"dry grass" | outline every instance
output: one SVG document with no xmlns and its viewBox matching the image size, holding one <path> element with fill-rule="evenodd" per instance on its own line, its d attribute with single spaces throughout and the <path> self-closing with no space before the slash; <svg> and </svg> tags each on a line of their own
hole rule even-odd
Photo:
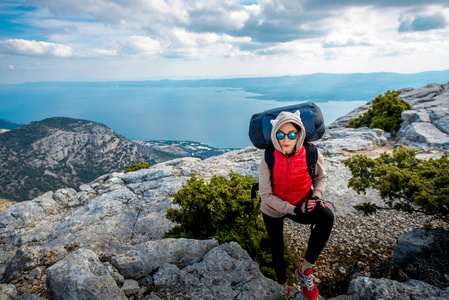
<svg viewBox="0 0 449 300">
<path fill-rule="evenodd" d="M 16 202 L 1 198 L 0 199 L 0 212 L 6 209 L 10 206 L 16 203 Z"/>
</svg>

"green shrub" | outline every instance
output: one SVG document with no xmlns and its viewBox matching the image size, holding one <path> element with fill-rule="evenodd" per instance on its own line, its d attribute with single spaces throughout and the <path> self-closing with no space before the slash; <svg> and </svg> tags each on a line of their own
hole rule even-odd
<svg viewBox="0 0 449 300">
<path fill-rule="evenodd" d="M 371 128 L 379 128 L 385 131 L 394 133 L 398 131 L 402 123 L 401 114 L 403 111 L 413 109 L 408 102 L 398 98 L 401 92 L 397 91 L 387 91 L 384 96 L 378 95 L 373 101 L 372 106 L 369 110 L 359 117 L 351 121 L 346 127 L 357 128 L 364 126 Z"/>
<path fill-rule="evenodd" d="M 405 148 L 402 144 L 399 148 L 395 149 L 393 155 L 383 153 L 380 157 L 373 159 L 369 158 L 364 155 L 356 155 L 342 162 L 350 169 L 352 176 L 349 181 L 348 186 L 352 188 L 358 193 L 365 193 L 367 188 L 373 188 L 380 191 L 380 196 L 388 206 L 390 208 L 411 212 L 412 211 L 419 211 L 443 220 L 449 223 L 449 160 L 447 155 L 443 155 L 440 159 L 421 160 L 416 158 L 416 150 Z M 355 207 L 367 213 L 376 211 L 379 207 L 370 203 L 365 203 Z"/>
<path fill-rule="evenodd" d="M 272 264 L 268 238 L 263 221 L 260 215 L 260 199 L 251 200 L 251 189 L 255 179 L 251 177 L 247 177 L 231 172 L 228 179 L 222 176 L 214 176 L 207 185 L 202 179 L 192 176 L 184 187 L 175 195 L 173 203 L 179 205 L 180 209 L 168 209 L 167 218 L 180 225 L 175 227 L 164 235 L 164 237 L 202 239 L 208 239 L 215 238 L 220 244 L 233 241 L 239 243 L 248 253 L 259 266 L 264 275 L 274 279 L 275 275 Z M 288 274 L 293 274 L 295 262 L 293 257 L 286 248 L 285 254 L 289 270 Z"/>
<path fill-rule="evenodd" d="M 131 172 L 136 171 L 142 169 L 147 169 L 151 167 L 152 166 L 145 162 L 142 162 L 138 164 L 134 164 L 125 166 L 126 170 L 126 172 Z"/>
</svg>

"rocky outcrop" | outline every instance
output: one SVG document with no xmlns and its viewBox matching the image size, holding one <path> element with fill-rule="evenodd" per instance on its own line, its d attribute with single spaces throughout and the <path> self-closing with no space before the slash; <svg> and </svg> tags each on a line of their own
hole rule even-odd
<svg viewBox="0 0 449 300">
<path fill-rule="evenodd" d="M 393 280 L 382 278 L 378 279 L 365 277 L 358 277 L 352 281 L 347 294 L 346 300 L 368 300 L 391 299 L 418 299 L 441 300 L 449 298 L 449 288 L 444 289 L 440 289 L 432 285 L 419 281 L 411 279 L 403 283 Z"/>
<path fill-rule="evenodd" d="M 415 111 L 407 111 L 403 113 L 404 122 L 398 135 L 397 143 L 403 143 L 414 147 L 422 151 L 426 151 L 430 149 L 449 149 L 449 129 L 448 125 L 449 117 L 449 84 L 444 85 L 430 84 L 427 86 L 418 90 L 410 89 L 405 89 L 400 97 L 410 103 Z"/>
<path fill-rule="evenodd" d="M 395 245 L 394 250 L 394 255 L 393 259 L 394 263 L 399 265 L 404 266 L 408 263 L 415 258 L 423 255 L 427 252 L 432 251 L 432 245 L 438 241 L 449 240 L 445 237 L 446 233 L 445 231 L 429 231 L 419 228 L 402 235 L 398 239 Z"/>
<path fill-rule="evenodd" d="M 414 110 L 412 111 L 406 111 L 402 113 L 403 122 L 400 130 L 397 135 L 396 141 L 396 145 L 402 144 L 413 147 L 420 151 L 441 150 L 449 154 L 449 84 L 442 85 L 434 84 L 430 84 L 420 89 L 403 89 L 400 98 L 410 103 Z"/>
<path fill-rule="evenodd" d="M 204 161 L 193 158 L 182 158 L 155 165 L 151 168 L 128 173 L 112 173 L 101 177 L 87 185 L 82 185 L 78 191 L 71 189 L 61 189 L 55 192 L 49 192 L 33 200 L 19 203 L 0 213 L 1 259 L 0 272 L 3 283 L 15 283 L 18 287 L 18 293 L 34 293 L 38 290 L 48 290 L 48 294 L 57 298 L 58 292 L 68 288 L 60 285 L 70 279 L 62 280 L 61 277 L 84 273 L 85 279 L 96 283 L 99 277 L 107 281 L 103 269 L 98 271 L 98 259 L 118 269 L 116 278 L 139 280 L 139 292 L 145 294 L 149 286 L 154 287 L 155 279 L 162 285 L 163 274 L 176 267 L 176 271 L 192 274 L 184 289 L 177 285 L 181 292 L 191 289 L 190 293 L 205 293 L 204 278 L 211 276 L 209 280 L 214 283 L 214 289 L 208 293 L 240 294 L 242 298 L 251 299 L 247 295 L 267 292 L 262 286 L 272 286 L 274 290 L 268 292 L 267 299 L 280 293 L 278 286 L 261 275 L 256 265 L 238 245 L 228 245 L 226 249 L 214 250 L 216 241 L 199 255 L 194 246 L 197 241 L 174 242 L 168 245 L 168 240 L 161 240 L 163 234 L 174 226 L 164 215 L 171 204 L 172 197 L 194 173 L 208 180 L 215 175 L 228 175 L 231 169 L 245 175 L 256 175 L 261 151 L 252 148 L 248 148 L 235 153 L 230 153 Z M 71 269 L 70 262 L 76 259 L 90 262 L 85 271 Z M 215 279 L 227 273 L 221 290 Z M 59 261 L 69 257 L 68 265 L 53 267 Z M 165 272 L 153 277 L 164 261 Z M 210 275 L 203 274 L 195 267 L 209 269 Z M 155 261 L 149 262 L 148 252 L 156 255 Z M 241 285 L 234 282 L 232 278 L 242 278 Z M 229 261 L 219 269 L 217 262 Z M 93 254 L 97 257 L 94 264 L 89 257 Z M 208 260 L 200 259 L 211 251 Z M 79 250 L 77 257 L 67 256 Z M 80 288 L 81 284 L 72 283 L 71 286 Z M 75 294 L 82 292 L 78 289 L 71 291 Z M 55 270 L 65 270 L 63 275 Z M 95 299 L 104 299 L 102 294 Z M 154 249 L 161 249 L 158 255 Z M 242 263 L 247 259 L 246 268 Z M 42 269 L 48 270 L 43 275 Z M 23 283 L 25 277 L 30 279 Z M 51 276 L 47 273 L 52 270 Z"/>
<path fill-rule="evenodd" d="M 413 110 L 402 112 L 403 123 L 395 138 L 395 146 L 402 144 L 416 149 L 421 152 L 428 151 L 439 151 L 449 153 L 449 83 L 442 85 L 433 83 L 418 89 L 408 88 L 400 89 L 401 93 L 398 98 L 405 100 L 412 106 Z M 342 131 L 346 134 L 350 133 L 344 127 L 353 119 L 358 117 L 367 111 L 371 107 L 372 103 L 370 100 L 366 105 L 358 107 L 345 116 L 339 118 L 326 128 L 332 133 Z M 343 138 L 343 150 L 346 146 L 349 152 L 359 146 L 347 146 L 348 140 Z M 359 143 L 356 139 L 354 143 Z M 323 137 L 326 139 L 327 134 Z M 362 131 L 365 129 L 357 129 Z"/>
<path fill-rule="evenodd" d="M 92 250 L 84 249 L 80 249 L 67 255 L 66 257 L 50 267 L 46 270 L 47 278 L 47 286 L 49 297 L 52 299 L 112 299 L 122 300 L 127 299 L 123 291 L 121 291 L 116 282 L 106 267 L 101 262 Z"/>
<path fill-rule="evenodd" d="M 323 155 L 328 155 L 343 154 L 344 152 L 365 151 L 372 150 L 387 144 L 387 140 L 384 135 L 384 131 L 380 129 L 370 129 L 366 127 L 356 129 L 352 128 L 335 128 L 326 132 L 321 140 L 316 143 Z"/>
<path fill-rule="evenodd" d="M 394 247 L 394 256 L 391 266 L 384 268 L 383 276 L 389 278 L 371 278 L 364 276 L 359 276 L 352 280 L 347 293 L 347 299 L 355 300 L 366 299 L 449 299 L 449 277 L 447 266 L 449 262 L 448 253 L 449 232 L 442 230 L 426 230 L 418 228 L 400 236 L 397 241 Z"/>
<path fill-rule="evenodd" d="M 138 299 L 171 299 L 188 295 L 188 298 L 211 299 L 276 299 L 282 296 L 282 290 L 278 284 L 262 276 L 257 266 L 240 246 L 234 243 L 218 245 L 215 240 L 202 241 L 161 239 L 165 233 L 175 225 L 165 217 L 167 209 L 172 207 L 172 198 L 193 174 L 206 180 L 218 175 L 228 176 L 230 171 L 257 178 L 262 151 L 251 147 L 202 160 L 194 158 L 180 158 L 156 164 L 150 168 L 128 173 L 115 172 L 100 176 L 88 184 L 81 185 L 78 189 L 66 188 L 44 194 L 30 201 L 25 201 L 12 206 L 0 213 L 0 276 L 2 284 L 0 290 L 12 295 L 27 295 L 36 294 L 58 300 L 64 292 L 74 298 L 111 299 L 129 298 Z M 330 125 L 323 139 L 316 143 L 325 158 L 326 169 L 328 173 L 328 186 L 323 198 L 332 208 L 337 217 L 346 217 L 355 214 L 353 206 L 368 201 L 381 203 L 378 192 L 372 190 L 360 196 L 346 186 L 351 172 L 340 162 L 352 153 L 376 151 L 388 142 L 381 130 L 364 128 L 357 130 Z M 359 279 L 362 291 L 369 284 Z M 339 120 L 339 125 L 347 121 Z"/>
<path fill-rule="evenodd" d="M 159 288 L 169 288 L 169 295 L 165 294 L 167 299 L 172 299 L 178 296 L 187 299 L 283 299 L 283 289 L 277 283 L 264 277 L 259 270 L 258 266 L 237 243 L 227 243 L 219 246 L 215 240 L 200 241 L 181 239 L 167 239 L 137 245 L 125 253 L 114 257 L 111 264 L 104 265 L 92 250 L 80 249 L 70 253 L 66 257 L 47 269 L 47 288 L 51 299 L 127 299 L 132 296 L 141 299 L 158 299 L 153 291 Z"/>
</svg>

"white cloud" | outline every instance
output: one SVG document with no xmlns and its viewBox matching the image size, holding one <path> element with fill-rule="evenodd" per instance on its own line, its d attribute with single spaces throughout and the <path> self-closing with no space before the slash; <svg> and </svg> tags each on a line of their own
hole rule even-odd
<svg viewBox="0 0 449 300">
<path fill-rule="evenodd" d="M 7 39 L 9 40 L 0 41 L 0 52 L 12 55 L 40 56 L 47 57 L 65 58 L 76 57 L 86 57 L 113 56 L 118 53 L 114 50 L 100 49 L 80 50 L 76 51 L 71 47 L 66 45 L 48 42 L 19 39 Z"/>
<path fill-rule="evenodd" d="M 160 43 L 158 41 L 146 36 L 132 36 L 128 37 L 124 37 L 119 40 L 118 43 L 122 51 L 127 52 L 133 54 L 137 54 L 152 55 L 160 53 L 161 49 Z"/>
<path fill-rule="evenodd" d="M 348 47 L 365 46 L 367 47 L 384 45 L 386 43 L 380 39 L 376 36 L 370 35 L 357 36 L 349 35 L 333 35 L 323 39 L 322 44 L 323 48 L 342 47 Z"/>
<path fill-rule="evenodd" d="M 48 42 L 43 42 L 31 40 L 15 39 L 7 39 L 9 40 L 0 41 L 0 50 L 12 54 L 35 55 L 53 56 L 58 57 L 69 57 L 73 56 L 74 51 L 71 47 L 59 44 L 52 43 Z"/>
</svg>

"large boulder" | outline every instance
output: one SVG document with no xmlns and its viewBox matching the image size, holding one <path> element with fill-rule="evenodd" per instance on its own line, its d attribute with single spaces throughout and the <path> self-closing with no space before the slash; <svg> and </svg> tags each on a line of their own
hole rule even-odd
<svg viewBox="0 0 449 300">
<path fill-rule="evenodd" d="M 434 84 L 430 84 L 425 87 L 418 89 L 411 89 L 413 88 L 403 89 L 399 97 L 412 105 L 414 111 L 404 111 L 401 115 L 403 122 L 396 138 L 396 146 L 401 144 L 409 146 L 421 151 L 437 150 L 449 152 L 449 84 L 442 85 Z"/>
<path fill-rule="evenodd" d="M 449 288 L 441 289 L 432 285 L 416 280 L 409 280 L 403 283 L 393 280 L 383 278 L 377 279 L 360 276 L 352 280 L 348 290 L 346 300 L 372 300 L 405 299 L 420 299 L 439 300 L 448 299 L 449 295 Z"/>
<path fill-rule="evenodd" d="M 93 251 L 86 249 L 80 249 L 66 256 L 66 257 L 47 269 L 47 289 L 50 299 L 90 299 L 107 300 L 105 299 L 117 300 L 121 299 L 126 300 L 127 298 L 117 285 L 116 282 L 107 269 L 100 261 Z"/>
<path fill-rule="evenodd" d="M 418 228 L 400 236 L 399 237 L 394 247 L 394 253 L 393 260 L 395 264 L 401 265 L 405 265 L 416 259 L 416 257 L 423 256 L 427 255 L 429 251 L 432 251 L 433 246 L 440 241 L 447 240 L 449 239 L 446 236 L 449 234 L 445 231 L 441 230 L 427 230 L 420 228 Z"/>
<path fill-rule="evenodd" d="M 366 151 L 372 150 L 386 145 L 387 141 L 384 135 L 384 131 L 380 129 L 372 129 L 365 127 L 355 129 L 353 128 L 335 128 L 326 132 L 320 141 L 316 142 L 317 145 L 323 155 L 329 155 L 342 154 L 345 152 L 351 152 L 363 150 Z"/>
<path fill-rule="evenodd" d="M 210 240 L 205 240 L 173 239 L 170 238 L 161 240 L 146 242 L 135 246 L 125 253 L 113 257 L 112 263 L 125 278 L 141 279 L 160 267 L 164 263 L 173 264 L 181 268 L 195 261 L 201 260 L 206 253 L 212 248 L 218 246 L 218 242 L 214 239 Z"/>
<path fill-rule="evenodd" d="M 284 292 L 282 286 L 274 281 L 264 277 L 260 271 L 258 266 L 240 246 L 236 242 L 231 242 L 215 247 L 206 254 L 201 261 L 196 262 L 181 268 L 174 264 L 164 263 L 155 275 L 155 285 L 159 287 L 163 287 L 171 289 L 173 293 L 181 295 L 187 299 L 246 299 L 250 300 L 255 299 L 284 299 Z"/>
<path fill-rule="evenodd" d="M 396 144 L 402 144 L 410 146 L 420 151 L 427 151 L 436 149 L 439 150 L 449 150 L 449 138 L 448 134 L 442 131 L 430 122 L 430 118 L 428 113 L 425 109 L 419 111 L 405 111 L 402 113 L 403 123 L 400 130 L 397 135 L 396 140 Z M 437 121 L 441 123 L 441 120 Z"/>
</svg>

